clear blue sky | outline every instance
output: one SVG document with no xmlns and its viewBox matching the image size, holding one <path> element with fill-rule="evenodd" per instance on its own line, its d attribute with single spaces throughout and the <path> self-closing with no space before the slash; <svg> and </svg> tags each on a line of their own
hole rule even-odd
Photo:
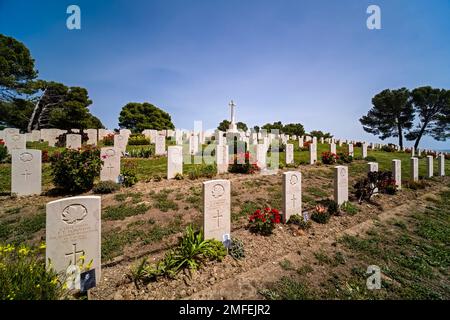
<svg viewBox="0 0 450 320">
<path fill-rule="evenodd" d="M 0 0 L 0 32 L 24 42 L 35 59 L 41 78 L 87 88 L 93 103 L 90 110 L 110 128 L 117 127 L 118 116 L 122 106 L 129 102 L 150 102 L 168 111 L 177 127 L 192 128 L 194 120 L 203 120 L 205 128 L 214 128 L 222 119 L 229 118 L 228 101 L 233 98 L 237 104 L 237 120 L 253 126 L 275 121 L 303 123 L 306 130 L 318 129 L 332 132 L 337 137 L 378 141 L 375 137 L 364 132 L 357 120 L 370 109 L 372 96 L 385 88 L 414 87 L 424 85 L 450 89 L 450 1 L 401 0 L 379 1 L 352 0 L 326 1 L 230 0 L 92 1 L 36 1 Z M 371 3 L 381 6 L 382 30 L 368 30 L 366 26 L 367 8 Z M 81 7 L 82 30 L 66 29 L 66 9 L 72 3 Z M 423 140 L 422 147 L 449 149 L 449 142 L 440 143 L 428 138 Z"/>
</svg>

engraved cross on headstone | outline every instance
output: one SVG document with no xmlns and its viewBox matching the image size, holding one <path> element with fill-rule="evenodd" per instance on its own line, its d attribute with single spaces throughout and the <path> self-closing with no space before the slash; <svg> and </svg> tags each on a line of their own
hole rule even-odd
<svg viewBox="0 0 450 320">
<path fill-rule="evenodd" d="M 109 166 L 107 167 L 109 170 L 110 175 L 112 171 L 113 168 L 114 170 L 114 166 L 111 165 L 113 164 L 109 163 Z"/>
<path fill-rule="evenodd" d="M 297 200 L 297 197 L 296 199 L 295 194 L 292 194 L 292 199 L 291 199 L 293 202 L 293 208 L 297 207 L 295 205 L 295 200 Z"/>
<path fill-rule="evenodd" d="M 29 176 L 31 175 L 31 172 L 30 174 L 26 168 L 25 171 L 25 172 L 20 175 L 24 176 L 25 180 L 26 182 L 28 177 Z"/>
<path fill-rule="evenodd" d="M 215 216 L 213 216 L 213 218 L 217 218 L 217 227 L 221 226 L 220 225 L 220 218 L 224 217 L 222 216 L 224 215 L 220 215 L 220 211 L 218 209 L 217 211 L 217 215 Z"/>
<path fill-rule="evenodd" d="M 65 254 L 66 257 L 70 258 L 71 262 L 70 264 L 72 265 L 76 265 L 77 259 L 77 254 L 85 255 L 84 254 L 84 250 L 81 250 L 77 251 L 76 248 L 76 244 L 73 244 L 73 251 L 70 253 Z"/>
</svg>

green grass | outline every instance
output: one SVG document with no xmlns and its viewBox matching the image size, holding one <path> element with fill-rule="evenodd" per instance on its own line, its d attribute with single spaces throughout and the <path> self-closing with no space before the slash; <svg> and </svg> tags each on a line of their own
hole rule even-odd
<svg viewBox="0 0 450 320">
<path fill-rule="evenodd" d="M 5 242 L 7 241 L 13 243 L 20 243 L 28 239 L 32 238 L 35 233 L 45 228 L 45 224 L 46 216 L 45 210 L 42 209 L 30 216 L 11 218 L 3 220 L 0 224 L 0 242 Z"/>
<path fill-rule="evenodd" d="M 124 249 L 127 245 L 139 242 L 139 243 L 148 244 L 162 240 L 166 237 L 181 231 L 182 229 L 182 221 L 181 216 L 176 216 L 168 225 L 164 226 L 154 225 L 154 222 L 150 224 L 149 220 L 144 222 L 154 226 L 149 229 L 142 230 L 140 229 L 128 229 L 121 231 L 119 227 L 101 235 L 102 239 L 101 254 L 103 260 L 109 260 L 122 254 Z M 136 224 L 132 226 L 139 226 Z"/>
<path fill-rule="evenodd" d="M 142 199 L 143 194 L 139 192 L 125 192 L 127 193 L 123 193 L 114 195 L 114 199 L 119 202 L 124 202 L 127 198 L 131 198 L 132 199 L 132 203 L 137 203 L 141 201 Z"/>
<path fill-rule="evenodd" d="M 176 203 L 171 199 L 169 199 L 169 194 L 173 191 L 168 189 L 164 189 L 159 192 L 160 193 L 155 193 L 151 195 L 152 199 L 154 200 L 153 205 L 156 209 L 157 208 L 163 212 L 167 212 L 170 210 L 178 210 L 179 208 L 178 204 Z"/>
<path fill-rule="evenodd" d="M 331 194 L 330 193 L 329 191 L 324 191 L 323 188 L 312 187 L 308 187 L 304 190 L 308 193 L 316 197 L 321 198 L 327 197 Z"/>
<path fill-rule="evenodd" d="M 106 220 L 124 220 L 125 218 L 146 213 L 149 208 L 150 207 L 144 204 L 135 205 L 123 203 L 115 206 L 110 206 L 105 209 L 101 219 Z"/>
<path fill-rule="evenodd" d="M 416 212 L 401 220 L 397 218 L 375 223 L 373 228 L 364 234 L 359 236 L 347 235 L 341 237 L 336 245 L 338 249 L 333 256 L 321 250 L 314 253 L 315 258 L 321 266 L 323 274 L 329 275 L 318 283 L 308 282 L 307 274 L 314 271 L 307 265 L 297 269 L 297 278 L 282 278 L 261 292 L 266 299 L 293 299 L 313 297 L 323 299 L 450 299 L 450 293 L 449 273 L 450 263 L 450 190 L 441 193 L 439 201 L 434 201 L 435 206 L 431 206 L 420 212 Z M 369 290 L 366 286 L 367 275 L 366 270 L 369 265 L 379 266 L 383 275 L 380 290 Z"/>
<path fill-rule="evenodd" d="M 258 204 L 256 202 L 252 201 L 246 201 L 241 204 L 240 209 L 238 212 L 232 212 L 231 217 L 231 221 L 236 221 L 243 217 L 248 217 L 252 214 L 258 209 L 260 209 Z"/>
</svg>

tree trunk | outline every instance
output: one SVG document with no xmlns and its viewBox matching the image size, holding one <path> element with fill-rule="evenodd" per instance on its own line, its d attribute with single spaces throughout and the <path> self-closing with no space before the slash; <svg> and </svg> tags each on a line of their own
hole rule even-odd
<svg viewBox="0 0 450 320">
<path fill-rule="evenodd" d="M 398 130 L 399 140 L 399 144 L 400 150 L 403 150 L 403 137 L 402 128 L 400 124 L 398 122 Z"/>
<path fill-rule="evenodd" d="M 45 95 L 47 90 L 47 88 L 46 88 L 43 93 L 41 97 L 38 100 L 34 107 L 33 112 L 30 118 L 27 128 L 27 132 L 31 132 L 32 131 L 32 127 L 34 120 L 36 116 L 37 111 L 39 107 L 39 105 L 42 99 Z"/>
<path fill-rule="evenodd" d="M 428 120 L 426 120 L 423 125 L 416 139 L 414 147 L 416 151 L 417 150 L 422 136 L 423 136 L 423 134 L 428 124 Z"/>
</svg>

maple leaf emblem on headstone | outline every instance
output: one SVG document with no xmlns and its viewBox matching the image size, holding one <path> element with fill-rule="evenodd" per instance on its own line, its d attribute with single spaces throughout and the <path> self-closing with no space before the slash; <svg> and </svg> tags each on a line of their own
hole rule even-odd
<svg viewBox="0 0 450 320">
<path fill-rule="evenodd" d="M 82 221 L 87 214 L 87 209 L 83 206 L 79 204 L 74 204 L 76 205 L 71 205 L 65 208 L 62 213 L 62 219 L 65 223 L 70 224 L 75 224 L 78 222 Z"/>
</svg>

